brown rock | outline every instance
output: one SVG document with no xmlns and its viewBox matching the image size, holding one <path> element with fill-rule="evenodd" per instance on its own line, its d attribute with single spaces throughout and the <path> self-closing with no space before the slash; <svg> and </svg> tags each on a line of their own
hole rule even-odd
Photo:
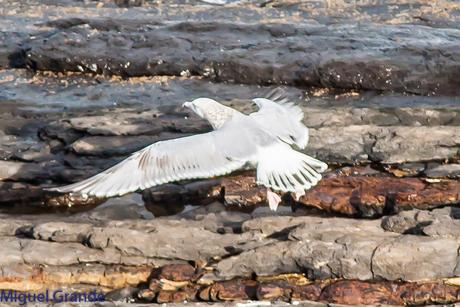
<svg viewBox="0 0 460 307">
<path fill-rule="evenodd" d="M 311 300 L 318 301 L 321 294 L 321 287 L 319 284 L 315 283 L 316 284 L 300 285 L 296 285 L 292 287 L 292 291 L 291 298 L 293 300 Z"/>
<path fill-rule="evenodd" d="M 371 304 L 414 305 L 450 303 L 458 301 L 460 297 L 460 288 L 457 286 L 449 285 L 442 282 L 408 283 L 401 283 L 381 281 L 377 282 L 348 280 L 344 280 L 335 282 L 324 288 L 319 299 L 332 303 L 347 304 L 351 305 L 362 304 L 366 305 Z"/>
<path fill-rule="evenodd" d="M 249 172 L 244 172 L 227 177 L 183 184 L 166 184 L 161 186 L 148 189 L 143 192 L 143 198 L 147 208 L 157 216 L 173 210 L 182 211 L 184 206 L 189 203 L 205 205 L 217 200 L 224 200 L 228 209 L 247 207 L 252 211 L 253 207 L 261 204 L 265 204 L 266 195 L 265 188 L 256 185 L 254 177 L 255 173 L 251 171 Z M 165 203 L 169 205 L 165 208 Z M 169 208 L 172 206 L 176 208 Z"/>
<path fill-rule="evenodd" d="M 399 305 L 408 304 L 412 305 L 452 303 L 458 301 L 460 296 L 460 286 L 451 285 L 441 282 L 426 282 L 422 283 L 404 282 L 372 281 L 343 280 L 333 281 L 320 281 L 306 285 L 297 285 L 287 280 L 281 280 L 257 283 L 256 281 L 239 279 L 219 282 L 203 289 L 198 294 L 200 299 L 204 301 L 230 301 L 254 299 L 254 295 L 259 300 L 279 300 L 289 301 L 293 300 L 310 301 L 320 301 L 330 303 L 353 305 L 367 305 L 382 304 Z M 161 290 L 158 294 L 156 302 L 161 303 L 192 301 L 197 299 L 198 285 L 191 285 L 175 291 L 167 291 Z M 154 294 L 149 290 L 142 290 L 139 294 L 140 298 L 151 301 Z"/>
<path fill-rule="evenodd" d="M 155 299 L 156 295 L 156 292 L 149 289 L 141 289 L 138 293 L 138 298 L 139 298 L 145 301 L 151 302 Z"/>
<path fill-rule="evenodd" d="M 151 279 L 149 282 L 149 287 L 148 289 L 156 293 L 161 290 L 161 284 L 160 280 L 156 279 Z"/>
<path fill-rule="evenodd" d="M 223 190 L 224 195 L 224 199 L 227 204 L 231 206 L 235 206 L 239 207 L 243 206 L 255 206 L 267 203 L 266 202 L 266 189 L 263 187 L 257 186 L 255 182 L 255 176 L 254 172 L 247 172 L 247 173 L 230 177 L 222 178 L 221 183 Z"/>
<path fill-rule="evenodd" d="M 229 281 L 219 282 L 212 285 L 200 291 L 199 297 L 204 300 L 211 301 L 224 301 L 247 300 L 252 300 L 257 299 L 257 295 L 256 295 L 258 283 L 256 281 L 252 280 L 235 279 Z"/>
<path fill-rule="evenodd" d="M 297 284 L 295 280 L 288 279 L 286 280 L 280 280 L 269 282 L 260 283 L 257 289 L 257 298 L 260 300 L 318 300 L 321 293 L 321 283 L 303 284 Z M 279 275 L 283 277 L 283 274 Z"/>
<path fill-rule="evenodd" d="M 211 289 L 212 289 L 214 285 L 209 285 L 211 286 L 206 287 L 199 292 L 198 295 L 199 298 L 204 301 L 211 301 Z"/>
<path fill-rule="evenodd" d="M 189 281 L 195 277 L 195 268 L 189 264 L 170 264 L 162 267 L 158 270 L 157 274 L 157 279 L 165 279 L 173 281 Z"/>
<path fill-rule="evenodd" d="M 257 293 L 256 291 L 257 299 L 260 300 L 288 300 L 290 296 L 290 291 L 291 293 L 290 287 L 286 287 L 285 285 L 281 285 L 278 283 L 271 282 L 273 283 L 261 283 L 257 288 Z"/>
<path fill-rule="evenodd" d="M 309 206 L 330 212 L 334 212 L 349 215 L 358 215 L 372 217 L 414 208 L 425 209 L 429 209 L 448 204 L 456 204 L 460 202 L 460 182 L 454 182 L 428 183 L 420 179 L 413 178 L 371 177 L 357 176 L 355 177 L 347 177 L 327 178 L 322 180 L 319 184 L 300 199 L 300 203 Z"/>
<path fill-rule="evenodd" d="M 425 169 L 426 165 L 423 163 L 417 162 L 414 162 L 410 163 L 404 163 L 400 164 L 386 165 L 384 166 L 386 171 L 392 174 L 397 177 L 412 177 L 420 175 Z"/>
<path fill-rule="evenodd" d="M 445 285 L 445 290 L 444 295 L 445 293 L 445 298 L 444 302 L 458 302 L 460 299 L 460 290 L 458 286 L 457 284 L 457 286 L 446 284 Z M 442 302 L 442 300 L 439 301 Z"/>
<path fill-rule="evenodd" d="M 101 198 L 90 196 L 74 194 L 48 194 L 45 198 L 44 203 L 46 206 L 55 207 L 61 207 L 84 206 L 88 208 L 96 207 L 101 204 L 107 200 L 105 198 Z"/>
<path fill-rule="evenodd" d="M 390 304 L 399 305 L 404 302 L 394 292 L 393 284 L 386 282 L 380 282 L 376 283 L 360 281 L 338 281 L 324 288 L 320 296 L 320 300 L 334 303 L 351 305 L 366 304 Z"/>
<path fill-rule="evenodd" d="M 420 209 L 428 209 L 442 205 L 452 204 L 451 205 L 459 203 L 460 199 L 460 183 L 457 181 L 441 181 L 443 182 L 430 184 L 425 183 L 425 185 L 420 187 L 420 189 L 414 191 L 410 189 L 399 191 L 395 194 L 394 199 L 396 206 L 401 209 L 417 208 Z"/>
<path fill-rule="evenodd" d="M 159 303 L 182 302 L 187 301 L 192 301 L 196 299 L 196 295 L 198 291 L 198 287 L 196 286 L 189 286 L 191 287 L 186 287 L 178 291 L 163 291 L 163 290 L 159 292 L 156 299 L 158 304 Z"/>
<path fill-rule="evenodd" d="M 107 266 L 104 272 L 104 274 L 100 281 L 101 285 L 112 288 L 121 288 L 127 286 L 137 286 L 141 282 L 145 282 L 147 279 L 152 267 L 146 266 L 129 266 L 114 265 L 110 266 Z"/>
<path fill-rule="evenodd" d="M 449 285 L 441 282 L 428 282 L 424 283 L 409 283 L 399 284 L 395 291 L 400 297 L 404 304 L 416 305 L 429 304 L 456 302 L 460 299 L 460 290 L 458 286 Z"/>
<path fill-rule="evenodd" d="M 460 177 L 460 164 L 457 163 L 453 164 L 445 164 L 429 163 L 426 170 L 424 172 L 427 177 L 443 178 L 444 177 L 459 179 Z"/>
<path fill-rule="evenodd" d="M 86 286 L 106 291 L 127 286 L 135 286 L 146 280 L 151 269 L 148 267 L 123 267 L 116 265 L 109 266 L 98 264 L 59 266 L 48 266 L 41 268 L 36 265 L 16 264 L 2 267 L 3 274 L 0 278 L 0 287 L 3 289 L 15 289 L 19 291 L 42 291 L 46 289 L 53 289 L 64 286 Z"/>
<path fill-rule="evenodd" d="M 280 282 L 289 282 L 289 284 L 294 285 L 305 285 L 310 284 L 310 281 L 304 275 L 304 274 L 293 273 L 290 273 L 286 274 L 270 275 L 266 276 L 262 275 L 263 276 L 257 276 L 256 280 L 260 282 L 266 282 L 266 283 L 282 281 Z"/>
<path fill-rule="evenodd" d="M 448 204 L 455 204 L 460 203 L 460 183 L 455 181 L 445 181 L 437 183 L 430 183 L 418 178 L 398 178 L 387 176 L 329 176 L 320 181 L 318 185 L 307 192 L 300 199 L 296 206 L 311 208 L 333 213 L 356 216 L 374 217 L 397 212 L 414 208 L 429 209 Z M 254 176 L 250 173 L 224 178 L 221 183 L 225 193 L 224 199 L 231 204 L 242 206 L 257 206 L 266 202 L 265 188 L 256 185 Z"/>
</svg>

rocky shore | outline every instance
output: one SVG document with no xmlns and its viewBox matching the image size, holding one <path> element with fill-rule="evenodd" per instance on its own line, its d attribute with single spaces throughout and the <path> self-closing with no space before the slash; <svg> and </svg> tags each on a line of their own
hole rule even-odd
<svg viewBox="0 0 460 307">
<path fill-rule="evenodd" d="M 85 292 L 94 289 L 106 293 L 106 306 L 117 304 L 175 303 L 231 305 L 235 302 L 258 301 L 262 304 L 320 306 L 339 304 L 411 305 L 459 303 L 460 193 L 460 5 L 455 1 L 277 1 L 222 1 L 221 5 L 200 1 L 0 1 L 0 265 L 0 289 L 37 293 L 51 288 Z M 182 102 L 205 95 L 247 113 L 256 110 L 249 100 L 282 85 L 289 98 L 305 111 L 304 123 L 310 128 L 310 142 L 306 151 L 331 165 L 323 180 L 297 202 L 287 193 L 278 212 L 274 213 L 267 209 L 264 189 L 256 186 L 253 171 L 242 171 L 223 178 L 169 184 L 110 200 L 46 193 L 42 188 L 75 182 L 103 170 L 137 150 L 153 142 L 209 131 L 211 126 L 180 106 Z"/>
</svg>

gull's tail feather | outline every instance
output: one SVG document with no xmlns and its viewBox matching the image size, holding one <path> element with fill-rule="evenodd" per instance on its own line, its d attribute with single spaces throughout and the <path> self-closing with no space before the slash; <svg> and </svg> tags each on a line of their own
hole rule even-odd
<svg viewBox="0 0 460 307">
<path fill-rule="evenodd" d="M 282 144 L 276 144 L 264 150 L 264 154 L 260 157 L 257 168 L 257 183 L 265 186 L 274 190 L 285 192 L 303 193 L 304 190 L 307 190 L 316 185 L 322 177 L 320 173 L 324 172 L 328 168 L 327 164 L 309 156 L 291 149 L 288 145 Z"/>
</svg>

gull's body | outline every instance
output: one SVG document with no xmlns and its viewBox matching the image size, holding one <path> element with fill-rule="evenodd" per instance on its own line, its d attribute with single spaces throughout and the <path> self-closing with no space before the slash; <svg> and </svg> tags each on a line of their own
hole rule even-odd
<svg viewBox="0 0 460 307">
<path fill-rule="evenodd" d="M 300 108 L 284 101 L 278 102 L 263 98 L 257 98 L 253 100 L 259 107 L 259 111 L 246 115 L 208 98 L 200 98 L 190 102 L 184 104 L 211 124 L 214 130 L 210 132 L 171 140 L 157 142 L 139 151 L 107 170 L 81 182 L 58 188 L 51 189 L 59 192 L 84 194 L 100 197 L 108 197 L 117 196 L 169 182 L 187 179 L 207 178 L 224 175 L 247 166 L 257 169 L 257 183 L 268 188 L 267 193 L 270 206 L 274 211 L 281 199 L 269 189 L 286 192 L 290 191 L 299 194 L 315 185 L 321 178 L 320 173 L 328 169 L 326 164 L 291 148 L 292 144 L 302 149 L 306 147 L 308 140 L 308 129 L 301 122 L 303 114 Z"/>
</svg>

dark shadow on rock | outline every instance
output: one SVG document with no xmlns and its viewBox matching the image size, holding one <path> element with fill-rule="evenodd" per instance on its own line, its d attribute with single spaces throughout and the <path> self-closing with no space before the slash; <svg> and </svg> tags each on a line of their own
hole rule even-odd
<svg viewBox="0 0 460 307">
<path fill-rule="evenodd" d="M 426 222 L 421 222 L 414 226 L 406 229 L 403 233 L 404 234 L 421 235 L 425 235 L 423 232 L 423 228 L 432 224 L 434 222 L 430 221 L 424 221 Z"/>
<path fill-rule="evenodd" d="M 145 1 L 146 0 L 113 0 L 114 3 L 119 7 L 127 8 L 132 7 L 138 7 L 144 5 Z"/>
<path fill-rule="evenodd" d="M 21 49 L 17 49 L 11 53 L 8 57 L 8 63 L 9 61 L 8 67 L 11 68 L 26 68 L 26 55 L 28 51 L 29 50 Z M 30 68 L 34 69 L 31 67 L 30 67 Z"/>
</svg>

